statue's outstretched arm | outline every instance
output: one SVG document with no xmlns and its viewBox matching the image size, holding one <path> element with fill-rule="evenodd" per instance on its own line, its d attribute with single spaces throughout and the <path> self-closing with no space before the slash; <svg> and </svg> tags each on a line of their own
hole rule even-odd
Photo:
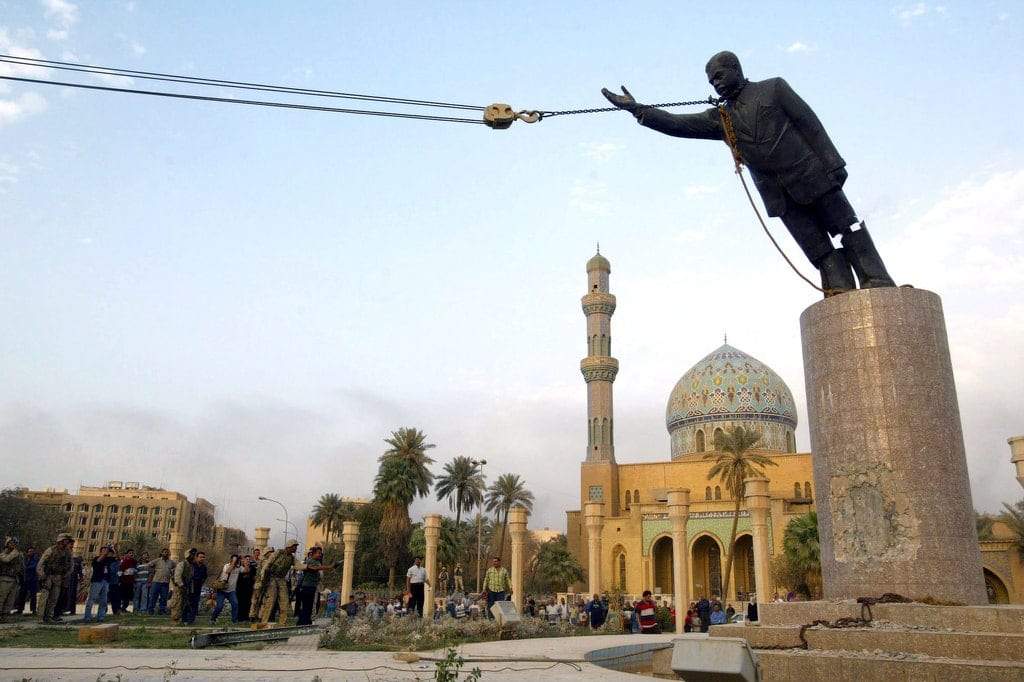
<svg viewBox="0 0 1024 682">
<path fill-rule="evenodd" d="M 712 108 L 696 114 L 672 114 L 660 109 L 652 108 L 640 108 L 634 114 L 641 125 L 671 136 L 687 138 L 724 140 L 720 116 L 717 110 Z"/>
</svg>

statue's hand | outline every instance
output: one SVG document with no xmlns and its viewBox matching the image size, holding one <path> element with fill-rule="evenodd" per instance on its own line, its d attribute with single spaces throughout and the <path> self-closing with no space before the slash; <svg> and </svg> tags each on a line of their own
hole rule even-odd
<svg viewBox="0 0 1024 682">
<path fill-rule="evenodd" d="M 610 103 L 616 107 L 634 113 L 640 106 L 625 86 L 620 86 L 623 94 L 619 95 L 610 91 L 606 88 L 602 88 L 602 93 Z"/>
</svg>

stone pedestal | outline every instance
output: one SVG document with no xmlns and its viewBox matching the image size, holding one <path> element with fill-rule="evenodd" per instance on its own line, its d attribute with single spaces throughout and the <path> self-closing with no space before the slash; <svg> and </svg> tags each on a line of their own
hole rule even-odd
<svg viewBox="0 0 1024 682">
<path fill-rule="evenodd" d="M 1024 436 L 1016 436 L 1008 439 L 1008 443 L 1011 449 L 1011 461 L 1014 465 L 1017 479 L 1023 488 L 1024 486 Z"/>
<path fill-rule="evenodd" d="M 603 530 L 603 502 L 589 502 L 584 505 L 584 515 L 588 538 L 588 587 L 590 595 L 599 594 L 601 589 L 601 537 Z"/>
<path fill-rule="evenodd" d="M 427 583 L 424 587 L 424 600 L 423 617 L 428 622 L 432 621 L 434 610 L 434 598 L 437 573 L 437 550 L 440 536 L 441 516 L 437 514 L 424 516 L 425 556 L 425 567 L 427 575 Z"/>
<path fill-rule="evenodd" d="M 514 506 L 509 510 L 508 525 L 511 541 L 511 580 L 512 600 L 518 613 L 522 614 L 524 582 L 525 556 L 525 547 L 528 513 L 524 507 Z"/>
<path fill-rule="evenodd" d="M 756 593 L 756 600 L 759 604 L 769 602 L 773 589 L 769 560 L 768 515 L 770 506 L 769 479 L 761 477 L 744 479 L 744 493 L 746 505 L 751 517 Z"/>
<path fill-rule="evenodd" d="M 800 317 L 820 537 L 823 586 L 825 599 L 848 598 L 894 592 L 913 598 L 927 597 L 968 604 L 986 603 L 956 392 L 940 298 L 932 292 L 910 288 L 879 288 L 845 293 L 813 304 Z"/>
<path fill-rule="evenodd" d="M 355 522 L 344 522 L 342 531 L 343 547 L 343 569 L 341 599 L 341 604 L 347 604 L 352 593 L 354 565 L 354 558 L 358 541 L 359 529 L 359 523 Z"/>
<path fill-rule="evenodd" d="M 680 634 L 684 632 L 686 614 L 689 602 L 688 587 L 689 583 L 687 553 L 687 527 L 689 508 L 689 489 L 675 489 L 668 491 L 668 513 L 672 526 L 673 568 L 673 595 L 676 614 L 676 633 Z"/>
</svg>

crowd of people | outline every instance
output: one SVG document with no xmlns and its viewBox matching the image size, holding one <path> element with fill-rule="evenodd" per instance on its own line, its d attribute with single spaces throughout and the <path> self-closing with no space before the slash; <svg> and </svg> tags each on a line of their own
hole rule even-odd
<svg viewBox="0 0 1024 682">
<path fill-rule="evenodd" d="M 231 624 L 255 621 L 285 623 L 292 612 L 298 625 L 310 625 L 315 617 L 365 617 L 375 620 L 423 616 L 429 580 L 420 557 L 407 569 L 403 594 L 374 595 L 359 591 L 342 603 L 340 591 L 322 584 L 322 573 L 340 564 L 326 565 L 322 547 L 312 546 L 301 561 L 296 558 L 297 541 L 291 539 L 283 549 L 232 555 L 225 564 L 209 568 L 205 552 L 192 548 L 183 560 L 175 562 L 166 547 L 153 559 L 144 551 L 138 557 L 133 549 L 118 550 L 116 545 L 103 546 L 87 563 L 71 554 L 72 538 L 63 532 L 52 547 L 39 554 L 31 546 L 22 554 L 13 538 L 7 538 L 0 559 L 0 622 L 12 613 L 24 613 L 26 607 L 44 622 L 61 622 L 61 615 L 75 614 L 80 590 L 86 579 L 84 621 L 103 622 L 109 612 L 170 616 L 174 622 L 192 624 L 205 611 L 211 624 L 217 624 L 227 604 Z M 618 627 L 609 621 L 610 612 L 621 618 L 624 633 L 657 633 L 675 627 L 675 606 L 646 590 L 638 601 L 620 597 L 613 610 L 607 595 L 524 598 L 522 616 L 542 619 L 553 625 L 569 623 L 588 628 Z M 464 590 L 462 565 L 438 570 L 433 619 L 493 619 L 492 605 L 512 598 L 510 573 L 494 556 L 477 594 Z M 707 632 L 711 625 L 734 622 L 744 617 L 716 596 L 700 598 L 690 604 L 685 617 L 685 632 Z M 755 599 L 751 594 L 745 618 L 757 620 Z"/>
</svg>

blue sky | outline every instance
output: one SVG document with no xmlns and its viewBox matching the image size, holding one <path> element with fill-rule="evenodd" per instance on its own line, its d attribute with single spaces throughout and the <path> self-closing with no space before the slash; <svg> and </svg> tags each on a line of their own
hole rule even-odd
<svg viewBox="0 0 1024 682">
<path fill-rule="evenodd" d="M 255 496 L 278 496 L 298 517 L 322 491 L 367 495 L 384 435 L 401 425 L 419 425 L 433 439 L 439 464 L 460 453 L 489 459 L 491 473 L 520 472 L 538 496 L 535 524 L 564 527 L 564 510 L 578 506 L 578 463 L 584 454 L 585 391 L 577 362 L 584 353 L 583 266 L 598 239 L 613 265 L 615 354 L 623 365 L 616 383 L 617 455 L 622 462 L 668 458 L 663 406 L 677 378 L 729 334 L 730 342 L 774 367 L 788 381 L 806 419 L 797 317 L 816 295 L 790 273 L 759 231 L 721 144 L 661 137 L 618 113 L 557 118 L 508 130 L 176 101 L 0 82 L 0 450 L 6 484 L 75 486 L 110 479 L 142 480 L 210 498 L 226 521 L 250 527 L 276 518 Z M 694 99 L 709 95 L 702 65 L 718 49 L 736 50 L 752 79 L 782 75 L 816 110 L 849 165 L 848 194 L 869 225 L 896 279 L 939 292 L 946 308 L 976 506 L 988 510 L 1019 496 L 1004 440 L 1021 432 L 1024 256 L 1024 156 L 1016 113 L 1024 106 L 1021 11 L 1015 3 L 732 3 L 727 7 L 678 3 L 112 3 L 0 2 L 0 51 L 148 70 L 485 105 L 500 100 L 519 108 L 601 107 L 600 87 L 626 84 L 642 102 Z M 772 229 L 806 272 L 811 270 L 777 220 Z M 798 445 L 810 447 L 803 422 Z"/>
</svg>

